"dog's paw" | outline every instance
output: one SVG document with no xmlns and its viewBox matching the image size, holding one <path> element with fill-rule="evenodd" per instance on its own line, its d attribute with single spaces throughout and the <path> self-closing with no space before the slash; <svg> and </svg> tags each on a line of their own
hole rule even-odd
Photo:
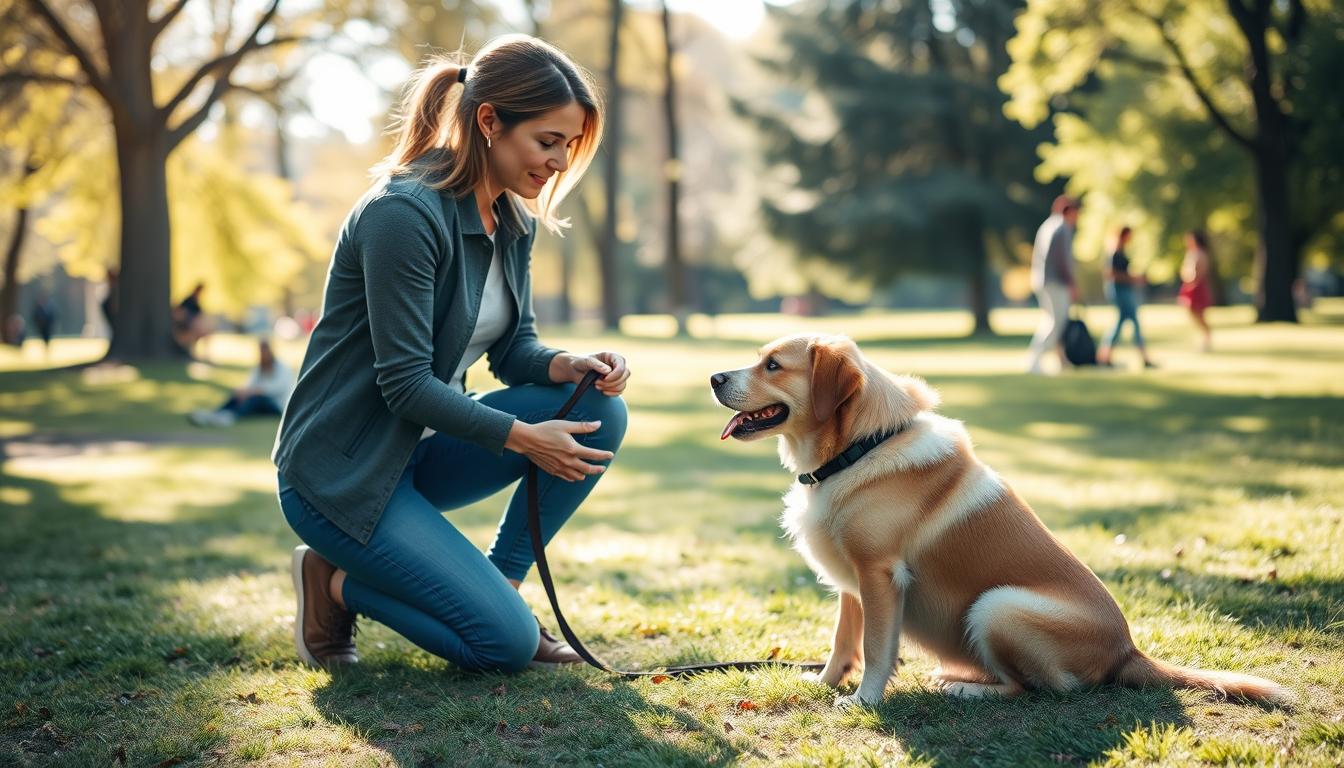
<svg viewBox="0 0 1344 768">
<path fill-rule="evenodd" d="M 862 698 L 858 692 L 838 697 L 834 702 L 834 707 L 844 710 L 849 710 L 857 708 L 869 708 L 880 704 L 880 700 L 876 701 L 867 701 Z"/>
</svg>

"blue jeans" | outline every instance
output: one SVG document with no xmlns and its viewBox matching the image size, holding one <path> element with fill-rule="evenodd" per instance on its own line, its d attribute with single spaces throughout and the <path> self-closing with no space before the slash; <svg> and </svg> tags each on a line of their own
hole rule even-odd
<svg viewBox="0 0 1344 768">
<path fill-rule="evenodd" d="M 1124 325 L 1127 321 L 1133 324 L 1133 337 L 1135 345 L 1140 348 L 1145 347 L 1137 314 L 1138 303 L 1133 286 L 1116 284 L 1111 290 L 1112 297 L 1118 311 L 1118 318 L 1115 326 L 1102 345 L 1112 348 L 1119 340 Z"/>
<path fill-rule="evenodd" d="M 518 483 L 487 555 L 482 553 L 440 513 L 479 501 L 520 480 L 529 464 L 524 456 L 507 450 L 499 457 L 477 445 L 439 433 L 419 442 L 366 546 L 339 530 L 281 478 L 278 497 L 286 520 L 302 541 L 346 573 L 341 596 L 348 609 L 387 625 L 423 649 L 468 670 L 513 672 L 523 669 L 534 657 L 539 640 L 538 626 L 529 608 L 507 579 L 522 580 L 534 562 L 527 528 L 526 483 Z M 480 398 L 481 402 L 532 424 L 550 419 L 574 391 L 573 385 L 543 386 L 526 385 L 497 390 Z M 624 401 L 590 389 L 575 406 L 568 419 L 603 422 L 597 432 L 574 436 L 582 445 L 615 452 L 627 427 Z M 601 474 L 573 483 L 542 473 L 539 494 L 543 538 L 548 543 L 591 491 Z"/>
<path fill-rule="evenodd" d="M 252 395 L 246 398 L 242 399 L 232 395 L 218 410 L 223 411 L 231 411 L 238 418 L 254 415 L 280 415 L 283 410 L 273 398 L 265 395 Z"/>
</svg>

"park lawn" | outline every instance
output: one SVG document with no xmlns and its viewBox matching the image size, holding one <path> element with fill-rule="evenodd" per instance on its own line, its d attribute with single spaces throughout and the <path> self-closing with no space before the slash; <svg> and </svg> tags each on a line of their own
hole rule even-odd
<svg viewBox="0 0 1344 768">
<path fill-rule="evenodd" d="M 957 339 L 968 319 L 957 313 L 890 313 L 804 320 L 773 316 L 696 319 L 690 341 L 668 338 L 661 318 L 629 318 L 626 335 L 548 334 L 548 341 L 576 350 L 618 349 L 631 360 L 630 429 L 614 468 L 550 549 L 568 618 L 608 661 L 627 667 L 739 658 L 824 659 L 834 602 L 779 534 L 780 497 L 790 483 L 769 441 L 741 445 L 716 439 L 729 414 L 709 401 L 708 374 L 752 363 L 758 343 L 793 329 L 849 332 L 887 368 L 920 373 L 943 392 L 943 413 L 966 421 L 980 452 L 1117 595 L 1141 649 L 1172 662 L 1249 672 L 1285 683 L 1302 699 L 1292 711 L 1218 701 L 1201 693 L 1104 689 L 973 702 L 946 699 L 923 682 L 934 662 L 911 645 L 883 705 L 869 710 L 835 710 L 832 692 L 788 669 L 708 675 L 685 681 L 626 681 L 585 669 L 507 677 L 466 675 L 367 620 L 358 638 L 364 664 L 335 674 L 305 668 L 294 657 L 287 553 L 296 541 L 277 511 L 269 453 L 275 422 L 247 423 L 225 432 L 192 430 L 181 414 L 214 403 L 245 375 L 246 339 L 220 337 L 207 350 L 216 366 L 44 372 L 40 349 L 0 353 L 0 515 L 0 763 L 20 765 L 575 765 L 1168 764 L 1339 765 L 1344 754 L 1344 322 L 1323 311 L 1301 328 L 1253 326 L 1245 309 L 1218 310 L 1215 353 L 1196 354 L 1186 321 L 1174 308 L 1150 307 L 1143 316 L 1162 369 L 1082 372 L 1042 379 L 1019 374 L 1032 312 L 999 311 L 999 339 Z M 473 540 L 486 547 L 505 499 L 497 497 L 448 515 Z M 67 364 L 99 354 L 94 342 L 61 340 L 51 359 Z M 528 582 L 525 597 L 549 619 L 540 587 Z M 1110 318 L 1094 309 L 1094 332 Z"/>
</svg>

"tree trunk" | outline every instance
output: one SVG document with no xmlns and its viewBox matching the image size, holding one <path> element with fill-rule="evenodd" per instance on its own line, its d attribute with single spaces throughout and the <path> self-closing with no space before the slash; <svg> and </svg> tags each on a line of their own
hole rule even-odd
<svg viewBox="0 0 1344 768">
<path fill-rule="evenodd" d="M 685 279 L 680 242 L 679 193 L 681 169 L 677 117 L 675 80 L 673 65 L 675 50 L 672 37 L 670 11 L 665 0 L 662 5 L 662 27 L 664 42 L 664 112 L 667 143 L 667 155 L 664 171 L 666 180 L 667 208 L 666 271 L 669 310 L 676 320 L 678 337 L 687 335 L 686 322 L 689 311 L 686 293 Z"/>
<path fill-rule="evenodd" d="M 1256 298 L 1257 322 L 1298 322 L 1293 292 L 1293 286 L 1298 277 L 1300 253 L 1294 250 L 1290 229 L 1287 174 L 1286 161 L 1266 137 L 1255 159 L 1257 198 L 1260 238 L 1257 256 L 1260 280 Z"/>
<path fill-rule="evenodd" d="M 113 337 L 106 357 L 118 360 L 142 360 L 181 357 L 183 352 L 171 338 L 171 286 L 170 229 L 166 174 L 166 137 L 161 128 L 142 133 L 124 131 L 118 125 L 117 140 L 122 220 L 119 291 Z"/>
<path fill-rule="evenodd" d="M 606 214 L 599 250 L 603 326 L 611 331 L 617 329 L 622 315 L 618 285 L 619 240 L 617 236 L 620 177 L 619 160 L 621 145 L 622 90 L 619 77 L 620 37 L 624 7 L 622 0 L 611 0 L 611 11 L 607 87 L 607 122 L 605 142 L 605 166 Z"/>
<path fill-rule="evenodd" d="M 969 211 L 963 226 L 968 267 L 967 277 L 970 306 L 974 320 L 973 335 L 993 335 L 990 318 L 989 260 L 986 246 L 984 229 L 977 211 Z"/>
<path fill-rule="evenodd" d="M 1257 133 L 1250 146 L 1255 166 L 1259 243 L 1257 258 L 1260 279 L 1256 299 L 1258 322 L 1298 322 L 1293 295 L 1293 284 L 1297 278 L 1299 254 L 1294 251 L 1291 234 L 1288 168 L 1292 153 L 1289 118 L 1284 112 L 1275 93 L 1267 35 L 1270 25 L 1270 3 L 1262 1 L 1249 8 L 1239 0 L 1229 0 L 1228 8 L 1248 44 L 1247 75 L 1255 109 Z"/>
<path fill-rule="evenodd" d="M 18 273 L 23 244 L 26 237 L 26 229 L 29 212 L 28 207 L 20 207 L 16 212 L 13 230 L 4 265 L 4 283 L 0 290 L 0 334 L 4 343 L 15 343 L 16 339 L 10 336 L 9 319 L 17 313 L 19 296 Z"/>
</svg>

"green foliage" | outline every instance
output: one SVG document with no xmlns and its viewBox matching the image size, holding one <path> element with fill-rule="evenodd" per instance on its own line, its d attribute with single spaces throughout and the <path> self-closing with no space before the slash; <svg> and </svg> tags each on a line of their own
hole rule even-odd
<svg viewBox="0 0 1344 768">
<path fill-rule="evenodd" d="M 1220 265 L 1227 274 L 1250 275 L 1257 233 L 1253 164 L 1245 146 L 1216 123 L 1199 91 L 1238 134 L 1254 141 L 1259 130 L 1247 77 L 1248 43 L 1228 9 L 1228 0 L 1096 0 L 1082 4 L 1060 0 L 1031 0 L 1016 22 L 1017 33 L 1007 46 L 1014 62 L 999 83 L 1011 96 L 1005 112 L 1028 126 L 1041 125 L 1054 110 L 1055 141 L 1041 146 L 1040 180 L 1067 179 L 1070 191 L 1086 196 L 1088 213 L 1081 221 L 1077 244 L 1083 255 L 1101 253 L 1104 239 L 1125 223 L 1137 230 L 1131 250 L 1139 265 L 1150 264 L 1150 279 L 1170 280 L 1181 255 L 1180 236 L 1187 228 L 1206 227 L 1218 236 Z M 1338 242 L 1344 230 L 1344 147 L 1337 127 L 1344 118 L 1344 100 L 1336 79 L 1344 64 L 1344 6 L 1324 0 L 1301 3 L 1304 16 L 1299 32 L 1292 32 L 1291 3 L 1273 3 L 1268 41 L 1276 82 L 1274 92 L 1293 129 L 1289 176 L 1293 198 L 1290 221 L 1294 249 L 1305 250 L 1312 264 L 1341 263 Z"/>
<path fill-rule="evenodd" d="M 994 83 L 1008 65 L 1002 46 L 1011 33 L 1012 4 L 891 4 L 813 2 L 771 10 L 787 55 L 765 63 L 800 90 L 777 98 L 774 105 L 742 104 L 760 130 L 764 155 L 782 190 L 765 203 L 771 229 L 805 256 L 845 266 L 852 280 L 885 284 L 908 272 L 977 275 L 985 270 L 987 236 L 1024 238 L 1048 208 L 1047 188 L 1032 182 L 1031 151 L 1047 134 L 1024 129 L 1003 115 L 1004 97 Z"/>
</svg>

